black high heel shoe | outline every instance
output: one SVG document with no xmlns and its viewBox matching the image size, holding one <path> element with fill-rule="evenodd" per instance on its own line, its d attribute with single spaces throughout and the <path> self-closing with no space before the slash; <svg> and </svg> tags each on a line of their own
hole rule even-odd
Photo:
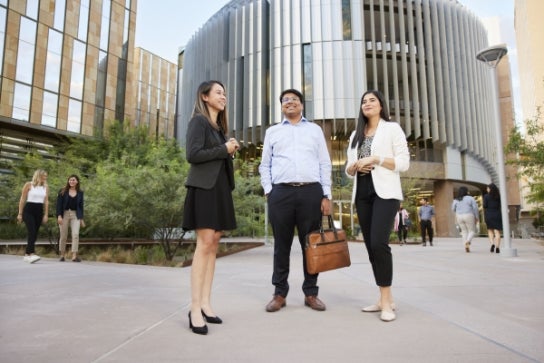
<svg viewBox="0 0 544 363">
<path fill-rule="evenodd" d="M 206 315 L 204 311 L 202 309 L 201 312 L 203 316 L 208 323 L 217 324 L 222 324 L 222 319 L 221 319 L 217 316 L 213 317 Z"/>
<path fill-rule="evenodd" d="M 190 329 L 191 329 L 193 333 L 202 335 L 206 335 L 208 333 L 208 329 L 207 325 L 201 326 L 199 327 L 193 326 L 191 318 L 191 312 L 189 312 L 188 315 L 190 325 Z"/>
</svg>

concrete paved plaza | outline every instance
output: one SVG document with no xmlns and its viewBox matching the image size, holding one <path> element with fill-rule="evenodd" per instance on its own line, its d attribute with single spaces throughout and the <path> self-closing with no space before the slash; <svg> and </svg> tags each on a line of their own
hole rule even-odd
<svg viewBox="0 0 544 363">
<path fill-rule="evenodd" d="M 193 334 L 189 331 L 187 315 L 190 299 L 190 268 L 170 268 L 91 262 L 75 263 L 44 259 L 32 265 L 24 262 L 20 256 L 0 255 L 0 361 L 4 363 L 19 362 L 276 362 L 504 362 L 544 362 L 544 243 L 536 240 L 512 240 L 519 257 L 506 258 L 490 253 L 488 240 L 480 237 L 474 241 L 471 253 L 465 253 L 460 239 L 436 238 L 434 247 L 392 245 L 394 260 L 393 292 L 397 307 L 397 320 L 389 323 L 380 321 L 378 313 L 361 313 L 360 308 L 376 301 L 378 294 L 363 243 L 350 243 L 352 267 L 323 273 L 319 277 L 320 297 L 327 305 L 327 312 L 316 312 L 304 306 L 301 288 L 302 276 L 300 247 L 294 242 L 291 262 L 290 291 L 285 309 L 269 314 L 263 309 L 274 293 L 271 281 L 273 247 L 267 245 L 218 259 L 213 294 L 214 309 L 225 322 L 221 325 L 209 325 L 210 332 L 206 337 Z"/>
</svg>

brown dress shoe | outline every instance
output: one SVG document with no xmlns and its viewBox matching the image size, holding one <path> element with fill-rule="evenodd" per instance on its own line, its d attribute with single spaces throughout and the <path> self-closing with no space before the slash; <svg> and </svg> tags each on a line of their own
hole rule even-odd
<svg viewBox="0 0 544 363">
<path fill-rule="evenodd" d="M 286 306 L 286 299 L 280 295 L 274 295 L 273 299 L 267 304 L 266 309 L 267 312 L 275 312 Z"/>
<path fill-rule="evenodd" d="M 316 296 L 306 296 L 305 299 L 305 305 L 308 306 L 314 310 L 321 311 L 325 311 L 326 307 L 324 303 Z"/>
</svg>

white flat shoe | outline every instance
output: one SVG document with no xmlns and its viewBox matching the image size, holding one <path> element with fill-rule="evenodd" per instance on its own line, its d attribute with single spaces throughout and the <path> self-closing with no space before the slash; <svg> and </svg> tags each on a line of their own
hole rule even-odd
<svg viewBox="0 0 544 363">
<path fill-rule="evenodd" d="M 388 322 L 392 321 L 396 319 L 396 315 L 392 310 L 391 312 L 387 311 L 382 311 L 381 314 L 380 319 L 383 321 Z"/>
<path fill-rule="evenodd" d="M 381 306 L 378 304 L 375 304 L 362 308 L 361 312 L 377 312 L 382 311 Z M 394 302 L 393 304 L 392 302 L 391 307 L 394 310 L 396 310 L 396 306 Z"/>
</svg>

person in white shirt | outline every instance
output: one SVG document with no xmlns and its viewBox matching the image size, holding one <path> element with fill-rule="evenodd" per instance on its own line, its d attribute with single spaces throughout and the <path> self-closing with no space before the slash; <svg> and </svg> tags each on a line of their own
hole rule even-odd
<svg viewBox="0 0 544 363">
<path fill-rule="evenodd" d="M 405 134 L 399 124 L 395 122 L 391 122 L 385 99 L 381 92 L 372 90 L 364 93 L 361 99 L 359 115 L 356 129 L 351 135 L 347 152 L 346 175 L 354 179 L 352 196 L 352 200 L 355 204 L 359 222 L 375 279 L 380 291 L 380 297 L 378 303 L 362 308 L 363 312 L 381 312 L 380 320 L 391 321 L 396 318 L 391 290 L 393 270 L 392 257 L 389 241 L 389 237 L 400 202 L 403 198 L 400 177 L 400 172 L 408 170 L 410 157 Z"/>
<path fill-rule="evenodd" d="M 27 242 L 24 259 L 25 262 L 34 263 L 41 259 L 35 253 L 35 244 L 41 224 L 47 223 L 48 217 L 48 190 L 47 179 L 48 175 L 45 170 L 39 169 L 34 172 L 32 181 L 26 183 L 23 187 L 20 199 L 17 219 L 18 223 L 24 222 L 27 229 Z"/>
</svg>

